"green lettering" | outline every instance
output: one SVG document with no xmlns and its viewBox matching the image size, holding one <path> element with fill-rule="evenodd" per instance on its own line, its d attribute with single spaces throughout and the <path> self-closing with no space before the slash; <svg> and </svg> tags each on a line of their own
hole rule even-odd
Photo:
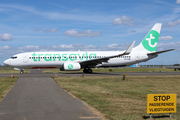
<svg viewBox="0 0 180 120">
<path fill-rule="evenodd" d="M 84 57 L 84 53 L 82 57 L 79 53 L 78 55 L 80 60 L 82 61 Z"/>
<path fill-rule="evenodd" d="M 66 61 L 68 60 L 67 54 L 62 54 L 62 58 L 64 59 L 61 60 Z"/>
<path fill-rule="evenodd" d="M 54 57 L 58 56 L 60 62 L 61 60 L 61 58 L 59 54 L 53 54 L 53 60 L 54 62 L 56 58 Z"/>
<path fill-rule="evenodd" d="M 86 51 L 86 60 L 88 60 L 88 55 Z"/>
<path fill-rule="evenodd" d="M 40 61 L 40 56 L 43 56 L 43 54 L 38 54 L 38 61 Z"/>
<path fill-rule="evenodd" d="M 70 60 L 72 61 L 77 60 L 76 54 L 70 54 L 69 57 Z M 72 58 L 71 59 L 71 57 L 72 57 Z M 73 59 L 73 57 L 74 57 L 74 58 Z"/>
<path fill-rule="evenodd" d="M 44 60 L 47 61 L 52 61 L 52 54 L 45 54 L 44 56 Z M 45 57 L 48 56 L 47 58 Z"/>
<path fill-rule="evenodd" d="M 35 56 L 38 54 L 33 53 L 32 56 L 33 56 L 33 60 L 36 61 L 38 60 L 36 58 L 35 60 Z"/>
<path fill-rule="evenodd" d="M 91 56 L 95 56 L 93 57 L 96 58 L 96 54 L 92 53 L 89 55 L 90 59 L 92 59 Z"/>
<path fill-rule="evenodd" d="M 88 57 L 88 52 L 85 52 L 85 53 L 81 55 L 79 54 L 68 54 L 70 55 L 66 54 L 62 54 L 62 61 L 68 61 L 68 57 L 70 61 L 74 61 L 78 59 L 77 58 L 78 56 L 81 61 L 85 58 L 86 60 L 90 59 L 95 58 L 97 57 L 96 53 L 93 53 L 89 54 L 89 55 Z M 35 61 L 41 61 L 42 56 L 43 57 L 45 61 L 56 61 L 56 58 L 59 58 L 59 61 L 61 61 L 61 55 L 60 54 L 37 54 L 33 53 L 32 55 L 33 57 L 31 58 Z M 53 55 L 53 57 L 51 56 Z"/>
</svg>

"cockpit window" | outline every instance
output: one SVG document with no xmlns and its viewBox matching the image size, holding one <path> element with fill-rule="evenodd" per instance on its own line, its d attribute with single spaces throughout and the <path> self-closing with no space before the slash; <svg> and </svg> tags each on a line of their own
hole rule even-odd
<svg viewBox="0 0 180 120">
<path fill-rule="evenodd" d="M 15 56 L 11 57 L 11 59 L 16 59 L 17 57 L 18 56 Z"/>
</svg>

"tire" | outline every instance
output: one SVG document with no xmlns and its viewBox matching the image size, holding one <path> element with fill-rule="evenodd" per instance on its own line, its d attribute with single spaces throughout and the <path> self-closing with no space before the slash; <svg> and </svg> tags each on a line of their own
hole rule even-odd
<svg viewBox="0 0 180 120">
<path fill-rule="evenodd" d="M 87 69 L 85 67 L 83 71 L 85 73 L 87 73 Z"/>
<path fill-rule="evenodd" d="M 23 74 L 25 72 L 22 70 L 21 69 L 20 74 Z"/>
<path fill-rule="evenodd" d="M 88 69 L 88 73 L 92 73 L 92 69 Z"/>
<path fill-rule="evenodd" d="M 83 72 L 86 73 L 92 73 L 92 69 L 88 69 L 84 68 Z"/>
</svg>

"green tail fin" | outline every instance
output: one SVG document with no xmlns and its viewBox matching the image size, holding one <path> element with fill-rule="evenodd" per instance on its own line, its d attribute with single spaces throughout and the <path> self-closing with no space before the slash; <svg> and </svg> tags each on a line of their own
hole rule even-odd
<svg viewBox="0 0 180 120">
<path fill-rule="evenodd" d="M 160 32 L 162 24 L 160 23 L 156 23 L 150 31 L 143 40 L 142 42 L 142 46 L 148 51 L 152 52 L 156 51 L 157 46 Z"/>
</svg>

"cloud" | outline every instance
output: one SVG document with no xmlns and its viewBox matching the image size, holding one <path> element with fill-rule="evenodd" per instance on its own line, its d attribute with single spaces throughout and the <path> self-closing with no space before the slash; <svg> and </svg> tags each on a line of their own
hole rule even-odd
<svg viewBox="0 0 180 120">
<path fill-rule="evenodd" d="M 127 49 L 127 47 L 131 44 L 126 43 L 128 44 L 110 44 L 106 46 L 99 46 L 91 45 L 77 44 L 72 44 L 68 45 L 64 44 L 63 45 L 59 45 L 57 49 L 56 47 L 56 50 L 65 51 L 79 51 L 77 50 L 86 51 L 106 51 L 119 50 L 123 50 Z"/>
<path fill-rule="evenodd" d="M 128 48 L 130 44 L 128 43 L 124 44 L 110 44 L 106 46 L 98 46 L 92 45 L 76 44 L 64 44 L 57 46 L 59 45 L 49 46 L 38 46 L 30 45 L 19 47 L 4 46 L 0 47 L 0 52 L 2 48 L 2 50 L 3 50 L 5 51 L 1 53 L 4 54 L 6 54 L 8 51 L 8 54 L 12 54 L 10 55 L 26 52 L 43 51 L 79 51 L 77 50 L 84 51 L 111 51 L 124 50 Z"/>
<path fill-rule="evenodd" d="M 114 19 L 113 24 L 115 25 L 124 24 L 129 26 L 133 26 L 137 25 L 135 24 L 133 19 L 130 17 L 128 17 L 124 15 L 125 16 L 123 16 L 120 18 L 118 18 Z"/>
<path fill-rule="evenodd" d="M 0 34 L 0 40 L 3 41 L 8 41 L 13 39 L 13 36 L 11 34 L 7 33 L 8 34 Z"/>
<path fill-rule="evenodd" d="M 62 48 L 65 49 L 63 48 L 68 49 L 74 48 L 73 45 L 68 45 L 62 44 L 64 45 L 59 45 L 59 48 Z"/>
<path fill-rule="evenodd" d="M 11 47 L 6 45 L 7 46 L 0 46 L 0 50 L 4 50 L 11 49 Z"/>
<path fill-rule="evenodd" d="M 74 29 L 70 30 L 69 30 L 62 34 L 64 35 L 72 37 L 87 37 L 100 36 L 101 34 L 101 32 L 96 31 L 94 32 L 89 29 L 90 30 L 84 31 L 79 32 Z"/>
<path fill-rule="evenodd" d="M 162 36 L 158 38 L 160 39 L 158 40 L 172 40 L 174 38 L 171 36 Z"/>
<path fill-rule="evenodd" d="M 21 5 L 13 4 L 0 4 L 0 7 L 3 8 L 3 7 L 8 8 L 12 8 L 26 11 L 34 13 L 36 13 L 34 7 L 25 6 Z"/>
<path fill-rule="evenodd" d="M 180 0 L 177 0 L 176 3 L 176 4 L 180 4 Z"/>
<path fill-rule="evenodd" d="M 157 47 L 159 49 L 157 50 L 161 50 L 174 49 L 180 51 L 180 42 L 176 42 L 174 43 L 159 43 Z"/>
<path fill-rule="evenodd" d="M 4 46 L 0 46 L 0 51 L 1 57 L 5 57 L 3 56 L 13 53 L 13 49 L 12 51 L 13 47 L 6 45 Z"/>
<path fill-rule="evenodd" d="M 63 45 L 59 45 L 59 46 L 58 50 L 59 49 L 62 51 L 67 50 L 65 51 L 70 51 L 68 50 L 72 51 L 76 51 L 80 50 L 84 51 L 91 50 L 89 51 L 98 50 L 98 47 L 96 46 L 91 45 L 77 44 L 72 44 L 68 45 L 64 44 Z"/>
<path fill-rule="evenodd" d="M 46 12 L 48 11 L 44 12 L 39 10 L 34 7 L 24 5 L 10 4 L 0 4 L 0 7 L 3 8 L 10 8 L 16 10 L 21 10 L 25 11 L 38 15 L 43 16 L 49 19 L 58 20 L 63 20 L 61 19 L 68 20 L 76 20 L 85 21 L 96 22 L 100 23 L 104 22 L 108 23 L 106 22 L 111 22 L 112 18 L 114 18 L 114 16 L 100 16 L 99 14 L 95 15 L 88 15 L 87 13 L 81 14 L 68 14 L 56 12 Z"/>
<path fill-rule="evenodd" d="M 36 28 L 32 31 L 41 31 L 43 29 L 41 28 Z"/>
<path fill-rule="evenodd" d="M 43 32 L 49 32 L 53 33 L 59 31 L 56 29 L 48 29 Z"/>
<path fill-rule="evenodd" d="M 58 47 L 54 45 L 54 46 L 51 47 L 55 49 L 57 48 L 58 48 Z"/>
<path fill-rule="evenodd" d="M 53 50 L 58 51 L 56 50 L 63 51 L 79 51 L 77 50 L 86 51 L 109 51 L 116 50 L 114 51 L 119 50 L 123 50 L 127 49 L 130 44 L 128 43 L 124 44 L 110 44 L 106 46 L 98 46 L 92 45 L 76 44 L 71 44 L 67 45 L 65 44 L 57 46 L 46 47 L 47 49 L 52 51 Z M 42 49 L 42 47 L 38 47 L 41 49 Z"/>
<path fill-rule="evenodd" d="M 132 30 L 128 32 L 132 33 L 135 33 L 137 31 L 135 30 Z"/>
<path fill-rule="evenodd" d="M 30 49 L 34 50 L 35 49 L 39 49 L 39 46 L 28 45 L 28 46 L 19 47 L 18 49 L 21 49 L 26 50 Z"/>
<path fill-rule="evenodd" d="M 168 22 L 167 26 L 171 27 L 174 26 L 178 26 L 176 25 L 180 24 L 180 19 L 176 20 L 178 21 L 171 22 L 173 21 Z"/>
<path fill-rule="evenodd" d="M 77 50 L 84 51 L 115 51 L 120 50 L 118 51 L 126 50 L 129 46 L 131 44 L 127 43 L 124 43 L 126 44 L 111 44 L 104 46 L 89 45 L 81 44 L 66 44 L 51 46 L 41 46 L 29 45 L 20 47 L 4 46 L 0 46 L 0 54 L 6 55 L 9 54 L 13 55 L 16 54 L 26 52 L 43 51 L 79 51 Z M 157 48 L 160 50 L 172 49 L 172 48 L 177 50 L 180 51 L 180 42 L 175 42 L 177 43 L 159 43 Z"/>
<path fill-rule="evenodd" d="M 27 45 L 28 46 L 24 46 L 20 47 L 14 49 L 16 49 L 16 53 L 30 52 L 35 51 L 40 51 L 40 47 L 39 46 Z"/>
<path fill-rule="evenodd" d="M 129 47 L 130 44 L 128 43 L 124 43 L 126 44 L 111 44 L 104 46 L 87 45 L 81 44 L 64 44 L 57 46 L 59 45 L 53 46 L 35 46 L 31 45 L 15 48 L 11 49 L 9 49 L 13 47 L 8 46 L 3 46 L 4 48 L 4 53 L 2 54 L 6 54 L 7 51 L 9 54 L 11 50 L 11 53 L 16 54 L 21 52 L 25 52 L 40 51 L 79 51 L 77 50 L 84 51 L 115 51 L 120 50 L 118 51 L 125 50 Z M 177 43 L 159 43 L 157 49 L 160 50 L 172 49 L 172 48 L 177 50 L 180 51 L 180 42 L 175 42 Z M 0 47 L 0 51 L 2 48 L 3 47 Z"/>
<path fill-rule="evenodd" d="M 127 48 L 129 44 L 127 45 L 128 44 L 121 45 L 123 44 L 110 44 L 106 47 L 108 51 L 109 50 L 123 50 L 127 49 L 126 46 Z M 101 47 L 101 49 L 102 49 L 102 48 Z"/>
</svg>

